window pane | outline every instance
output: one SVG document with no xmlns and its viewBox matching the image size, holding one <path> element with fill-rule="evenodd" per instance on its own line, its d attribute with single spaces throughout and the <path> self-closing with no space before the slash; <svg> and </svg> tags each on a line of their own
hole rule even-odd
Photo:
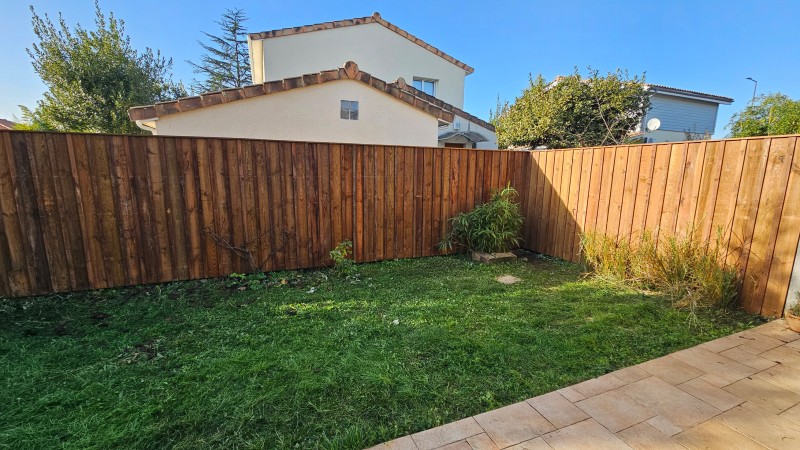
<svg viewBox="0 0 800 450">
<path fill-rule="evenodd" d="M 423 91 L 428 94 L 433 96 L 434 94 L 434 82 L 430 81 L 425 81 L 424 83 L 424 87 Z"/>
<path fill-rule="evenodd" d="M 350 102 L 346 100 L 341 100 L 341 109 L 346 110 L 348 110 L 350 106 Z"/>
<path fill-rule="evenodd" d="M 340 111 L 340 118 L 343 119 L 349 119 L 349 111 L 346 109 L 342 108 Z"/>
<path fill-rule="evenodd" d="M 423 81 L 421 80 L 414 80 L 413 82 L 413 86 L 417 89 L 419 90 L 423 90 Z"/>
<path fill-rule="evenodd" d="M 358 120 L 358 115 L 359 113 L 357 109 L 353 109 L 355 110 L 351 110 L 349 114 L 350 116 L 350 120 Z"/>
</svg>

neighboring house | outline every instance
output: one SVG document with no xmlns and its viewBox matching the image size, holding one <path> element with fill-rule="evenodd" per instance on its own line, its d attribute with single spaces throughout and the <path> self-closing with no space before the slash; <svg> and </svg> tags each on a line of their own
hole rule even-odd
<svg viewBox="0 0 800 450">
<path fill-rule="evenodd" d="M 719 104 L 730 105 L 734 99 L 716 95 L 652 84 L 646 84 L 652 94 L 650 97 L 651 107 L 642 122 L 640 129 L 645 131 L 640 134 L 647 142 L 668 142 L 711 138 L 715 131 Z M 654 131 L 647 130 L 647 123 L 652 119 L 658 119 L 660 126 Z"/>
<path fill-rule="evenodd" d="M 16 124 L 16 123 L 13 122 L 6 119 L 0 119 L 0 130 L 9 130 L 13 129 Z"/>
<path fill-rule="evenodd" d="M 472 68 L 375 15 L 367 17 L 250 34 L 249 43 L 253 85 L 147 106 L 131 108 L 128 115 L 142 128 L 160 135 L 239 137 L 283 140 L 419 146 L 450 146 L 480 148 L 497 148 L 495 131 L 492 125 L 463 111 L 464 77 L 473 72 Z"/>
</svg>

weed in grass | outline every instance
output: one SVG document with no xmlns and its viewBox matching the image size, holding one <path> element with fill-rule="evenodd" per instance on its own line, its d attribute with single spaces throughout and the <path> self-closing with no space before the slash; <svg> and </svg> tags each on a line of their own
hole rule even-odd
<svg viewBox="0 0 800 450">
<path fill-rule="evenodd" d="M 439 244 L 439 250 L 444 251 L 452 251 L 456 246 L 471 251 L 491 253 L 496 252 L 505 252 L 519 245 L 521 229 L 523 221 L 519 204 L 515 202 L 518 195 L 517 191 L 509 185 L 507 187 L 493 192 L 489 202 L 476 206 L 471 212 L 461 213 L 450 219 L 452 229 Z"/>
</svg>

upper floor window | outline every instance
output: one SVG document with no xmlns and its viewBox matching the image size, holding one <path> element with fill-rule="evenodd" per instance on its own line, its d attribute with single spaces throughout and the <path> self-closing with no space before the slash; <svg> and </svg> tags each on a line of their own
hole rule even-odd
<svg viewBox="0 0 800 450">
<path fill-rule="evenodd" d="M 415 77 L 413 80 L 413 86 L 417 89 L 429 95 L 434 96 L 436 95 L 437 80 L 428 79 Z"/>
<path fill-rule="evenodd" d="M 340 115 L 341 119 L 352 120 L 358 120 L 359 101 L 341 100 L 341 104 Z"/>
</svg>

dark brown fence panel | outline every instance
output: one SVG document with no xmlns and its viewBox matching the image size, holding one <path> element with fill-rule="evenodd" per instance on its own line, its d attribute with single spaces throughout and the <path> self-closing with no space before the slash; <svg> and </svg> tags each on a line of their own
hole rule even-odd
<svg viewBox="0 0 800 450">
<path fill-rule="evenodd" d="M 716 230 L 723 229 L 721 238 L 729 253 L 729 261 L 738 263 L 742 271 L 743 283 L 741 301 L 746 310 L 770 316 L 781 316 L 784 307 L 800 232 L 800 146 L 797 135 L 734 140 L 622 146 L 588 149 L 551 150 L 533 153 L 528 178 L 529 199 L 526 204 L 525 246 L 533 250 L 574 261 L 578 260 L 577 242 L 582 231 L 595 230 L 620 239 L 636 239 L 645 229 L 657 236 L 694 231 L 704 238 L 716 239 Z"/>
</svg>

